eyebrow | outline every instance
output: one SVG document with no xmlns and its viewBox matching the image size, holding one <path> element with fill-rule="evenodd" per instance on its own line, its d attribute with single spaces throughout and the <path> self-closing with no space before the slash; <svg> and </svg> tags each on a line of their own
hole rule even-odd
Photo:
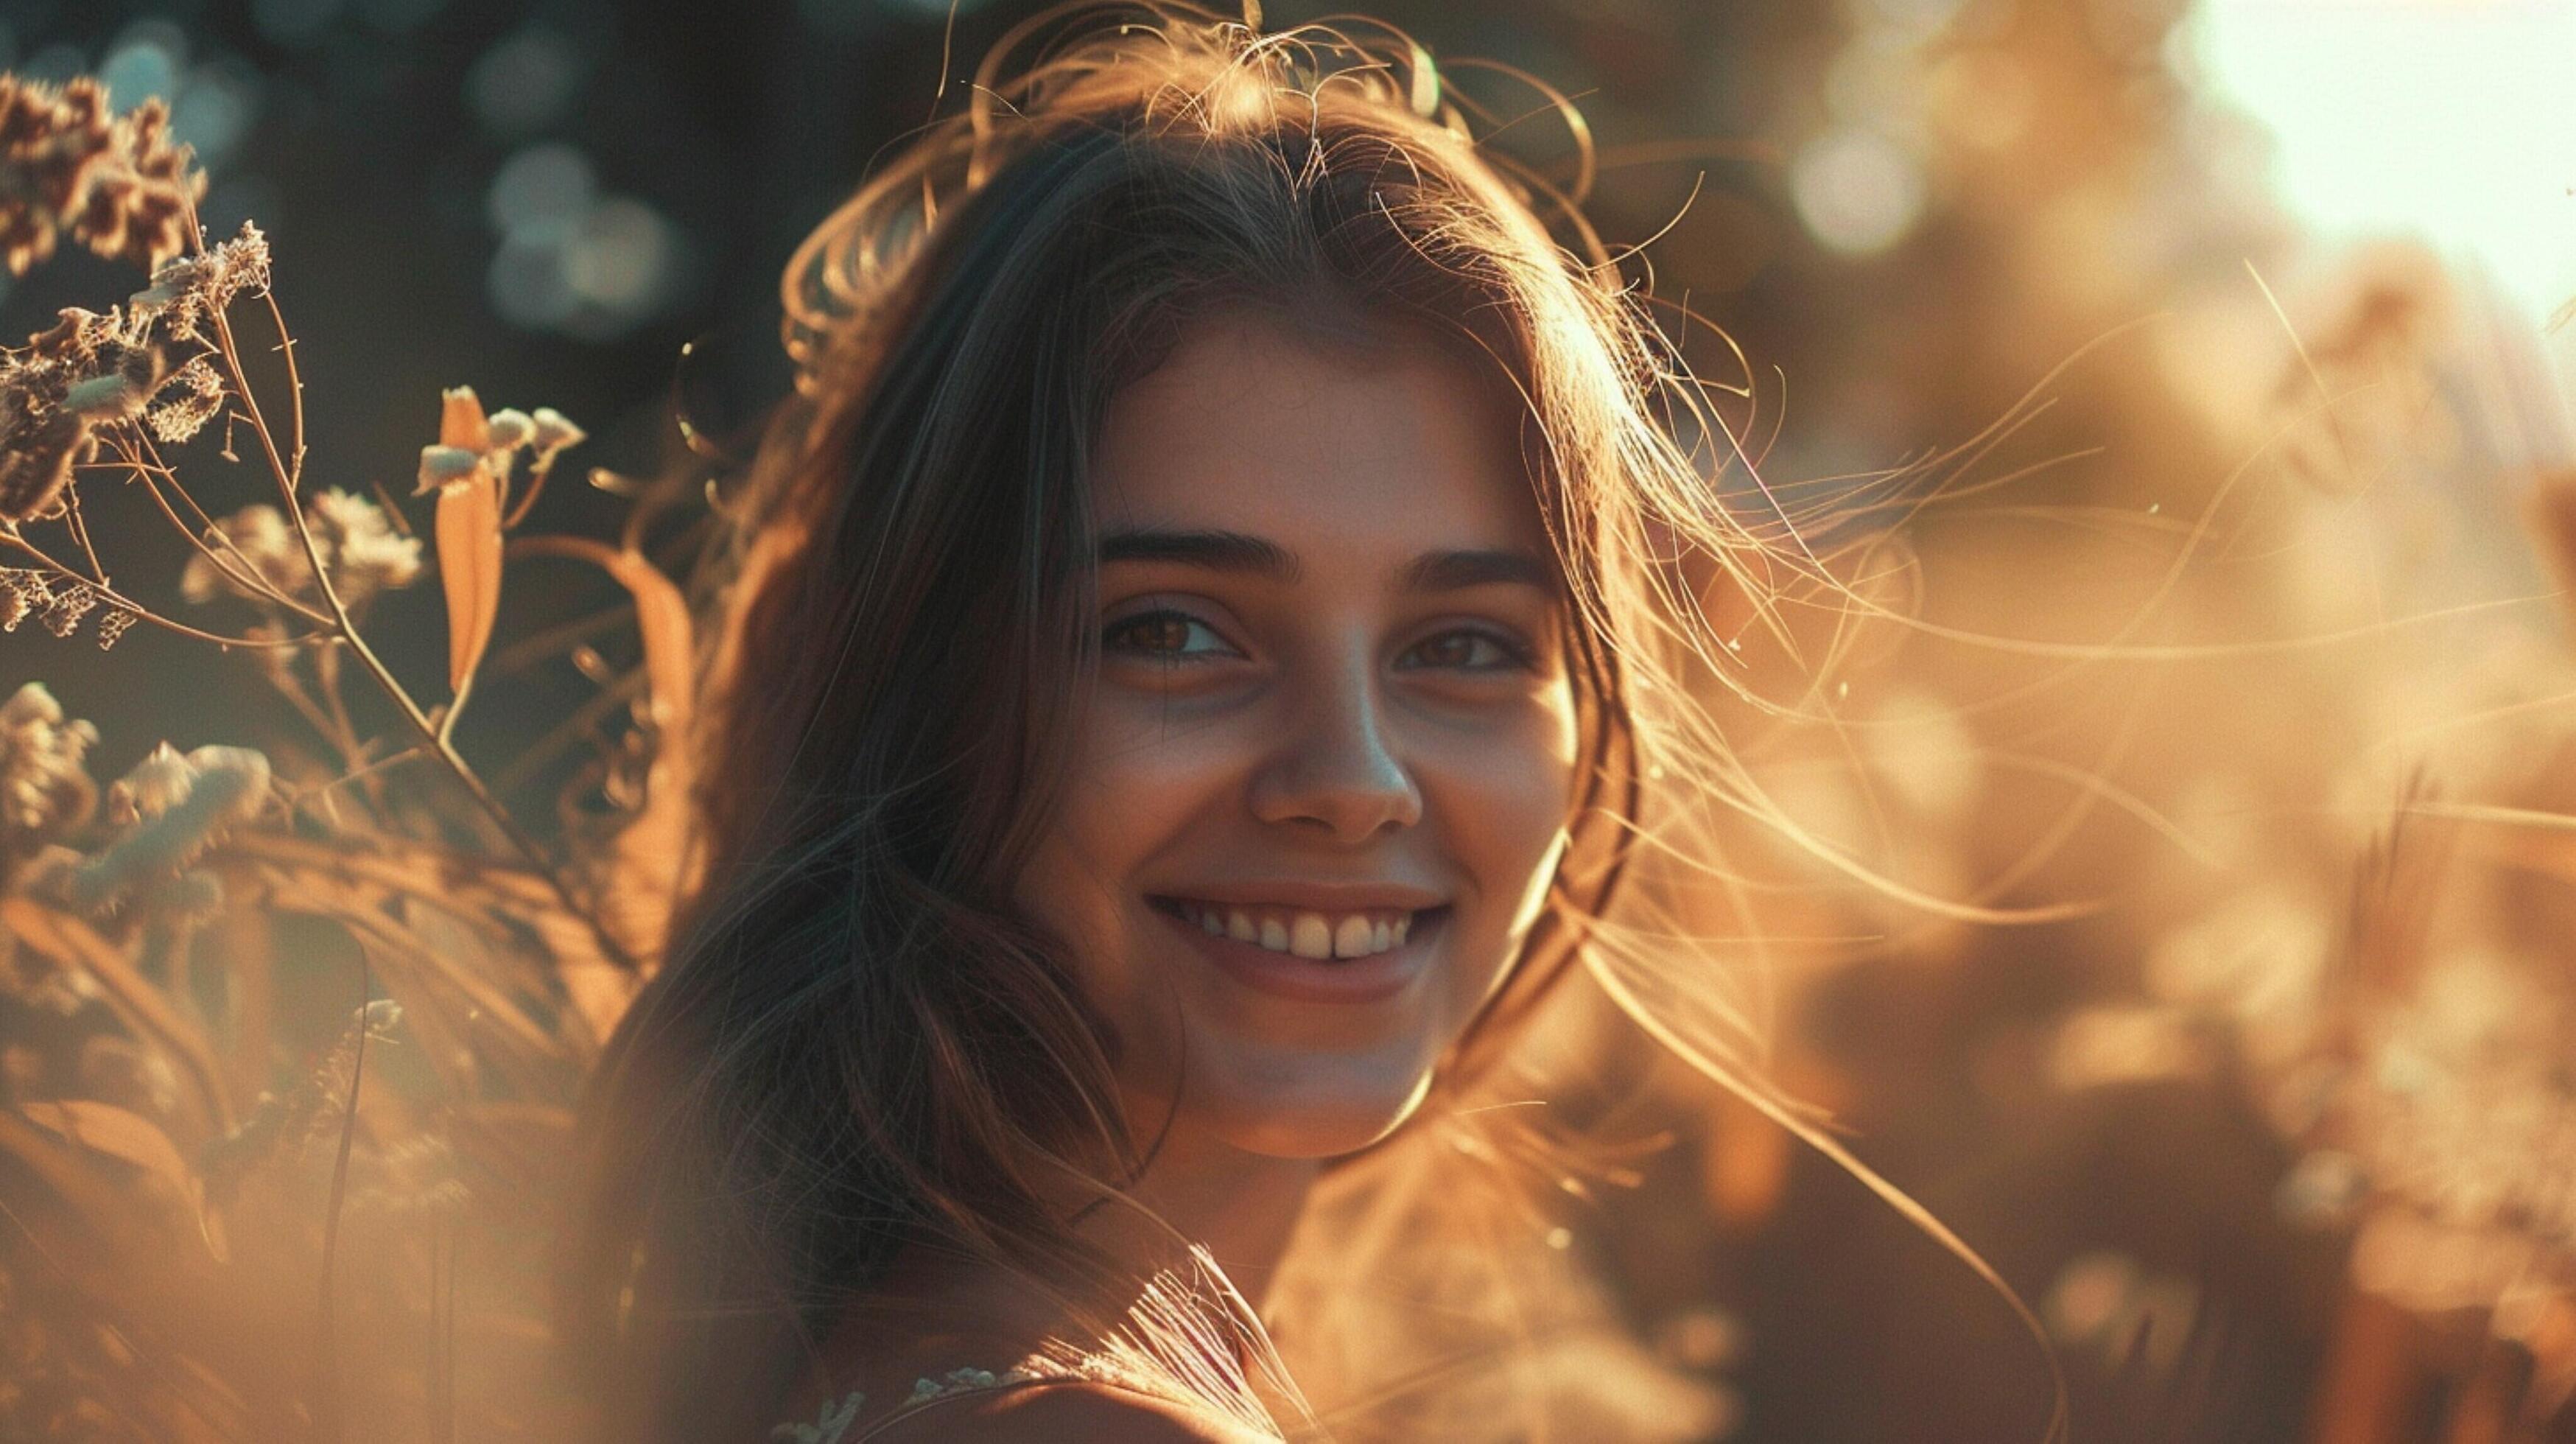
<svg viewBox="0 0 2576 1444">
<path fill-rule="evenodd" d="M 1213 571 L 1251 574 L 1290 584 L 1301 574 L 1301 565 L 1293 553 L 1265 539 L 1243 533 L 1220 530 L 1129 530 L 1108 534 L 1100 540 L 1096 554 L 1100 566 L 1122 561 L 1164 562 L 1194 566 Z"/>
<path fill-rule="evenodd" d="M 1520 584 L 1553 594 L 1557 589 L 1555 566 L 1541 557 L 1517 550 L 1473 549 L 1430 552 L 1416 558 L 1404 568 L 1402 589 L 1418 593 L 1457 590 L 1492 584 Z"/>
<path fill-rule="evenodd" d="M 1125 530 L 1103 536 L 1096 551 L 1099 564 L 1126 561 L 1164 562 L 1261 577 L 1283 583 L 1295 583 L 1303 571 L 1296 554 L 1264 538 L 1226 530 Z M 1422 553 L 1404 566 L 1399 579 L 1400 590 L 1415 593 L 1447 591 L 1497 584 L 1523 585 L 1552 593 L 1557 590 L 1555 567 L 1545 559 L 1526 551 L 1500 549 L 1452 549 Z"/>
</svg>

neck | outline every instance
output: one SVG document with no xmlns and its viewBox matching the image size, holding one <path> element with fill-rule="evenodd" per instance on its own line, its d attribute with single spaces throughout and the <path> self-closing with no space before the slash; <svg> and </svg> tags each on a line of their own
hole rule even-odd
<svg viewBox="0 0 2576 1444">
<path fill-rule="evenodd" d="M 1186 1261 L 1185 1245 L 1203 1246 L 1246 1299 L 1257 1306 L 1267 1291 L 1288 1240 L 1322 1167 L 1319 1161 L 1278 1158 L 1251 1153 L 1201 1131 L 1178 1124 L 1160 1141 L 1144 1174 L 1129 1194 L 1144 1210 L 1113 1201 L 1088 1211 L 1081 1226 L 1085 1238 L 1145 1274 Z"/>
<path fill-rule="evenodd" d="M 1060 1205 L 1077 1232 L 1135 1284 L 1169 1268 L 1191 1278 L 1190 1245 L 1204 1248 L 1248 1303 L 1258 1310 L 1322 1164 L 1250 1154 L 1205 1134 L 1177 1127 L 1163 1140 L 1141 1178 L 1120 1199 L 1069 1195 Z M 1066 1317 L 1062 1301 L 1029 1287 L 1027 1280 L 939 1249 L 907 1251 L 876 1284 L 870 1301 L 844 1315 L 799 1396 L 800 1408 L 857 1384 L 870 1392 L 908 1388 L 913 1379 L 966 1363 L 997 1367 L 1058 1337 L 1082 1343 L 1083 1330 Z M 1130 1292 L 1086 1301 L 1094 1318 L 1114 1321 L 1137 1301 Z M 1268 1398 L 1269 1383 L 1258 1368 L 1250 1370 L 1254 1388 Z"/>
<path fill-rule="evenodd" d="M 1056 1205 L 1083 1241 L 1108 1259 L 1116 1275 L 1137 1286 L 1166 1270 L 1192 1276 L 1191 1247 L 1203 1248 L 1249 1305 L 1260 1307 L 1322 1165 L 1319 1161 L 1283 1159 L 1250 1153 L 1198 1130 L 1176 1125 L 1161 1141 L 1140 1178 L 1117 1196 L 1069 1185 Z M 1014 1276 L 937 1251 L 909 1251 L 877 1285 L 877 1299 L 917 1331 L 932 1317 L 950 1326 L 1005 1336 L 1041 1337 L 1064 1324 L 1057 1305 Z M 1135 1301 L 1131 1292 L 1085 1302 L 1102 1317 L 1115 1318 Z"/>
</svg>

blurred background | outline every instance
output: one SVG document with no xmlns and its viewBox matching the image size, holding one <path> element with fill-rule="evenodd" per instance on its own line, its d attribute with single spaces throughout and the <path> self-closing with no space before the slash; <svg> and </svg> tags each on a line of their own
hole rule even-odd
<svg viewBox="0 0 2576 1444">
<path fill-rule="evenodd" d="M 1927 625 L 1866 627 L 1830 672 L 1838 754 L 1744 714 L 1739 745 L 1798 823 L 1912 888 L 2004 907 L 2091 904 L 2052 923 L 1974 927 L 1816 881 L 1792 850 L 1752 845 L 1781 938 L 1779 954 L 1776 1074 L 1989 1259 L 2039 1315 L 2067 1368 L 2079 1440 L 2576 1439 L 2576 1014 L 2575 668 L 2556 567 L 2576 554 L 2576 474 L 2564 403 L 2576 266 L 2576 4 L 2545 0 L 1487 0 L 1371 6 L 1443 56 L 1505 61 L 1573 96 L 1598 143 L 1591 217 L 1669 305 L 1712 325 L 1687 343 L 1710 377 L 1753 386 L 1763 476 L 1807 504 L 1894 521 L 1872 583 Z M 209 236 L 258 220 L 311 393 L 310 475 L 404 493 L 444 385 L 471 384 L 493 405 L 558 407 L 592 432 L 582 463 L 642 477 L 669 467 L 681 411 L 720 452 L 783 386 L 775 285 L 788 251 L 939 98 L 938 83 L 1036 7 L 1006 0 L 766 0 L 651 7 L 592 0 L 14 0 L 0 15 L 0 67 L 51 80 L 96 73 L 120 108 L 157 94 L 210 173 Z M 2001 1301 L 1826 1161 L 1677 1083 L 1672 1146 L 1561 1244 L 1595 1252 L 1667 1365 L 1700 1381 L 1694 1437 L 1778 1441 L 2036 1439 L 2049 1375 Z M 34 677 L 100 730 L 93 770 L 114 776 L 166 735 L 182 748 L 274 734 L 277 702 L 232 658 L 141 627 L 108 653 L 27 630 L 0 639 L 0 693 Z M 619 600 L 590 573 L 518 567 L 483 693 L 457 743 L 533 816 L 549 810 L 573 747 L 520 766 L 520 748 L 595 705 L 604 672 L 533 635 Z M 134 287 L 109 263 L 68 255 L 0 293 L 0 331 L 14 337 Z M 437 589 L 384 596 L 373 626 L 397 670 L 438 671 Z M 603 533 L 625 514 L 617 497 L 561 483 L 538 504 L 538 530 Z M 176 578 L 185 543 L 135 527 L 120 572 Z M 1506 116 L 1536 99 L 1504 78 L 1461 79 Z M 1516 152 L 1570 164 L 1571 141 L 1531 123 Z M 346 999 L 311 1008 L 300 1047 L 326 1044 Z M 1327 13 L 1279 0 L 1272 28 Z"/>
</svg>

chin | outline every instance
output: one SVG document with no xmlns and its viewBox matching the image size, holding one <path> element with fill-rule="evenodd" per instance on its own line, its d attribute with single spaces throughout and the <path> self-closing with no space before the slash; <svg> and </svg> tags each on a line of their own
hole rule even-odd
<svg viewBox="0 0 2576 1444">
<path fill-rule="evenodd" d="M 1336 1063 L 1309 1057 L 1284 1061 L 1287 1077 L 1235 1076 L 1208 1079 L 1188 1092 L 1180 1122 L 1245 1153 L 1277 1159 L 1322 1160 L 1356 1152 L 1384 1139 L 1415 1113 L 1430 1090 L 1431 1070 L 1427 1065 L 1406 1069 L 1399 1075 L 1351 1076 Z"/>
</svg>

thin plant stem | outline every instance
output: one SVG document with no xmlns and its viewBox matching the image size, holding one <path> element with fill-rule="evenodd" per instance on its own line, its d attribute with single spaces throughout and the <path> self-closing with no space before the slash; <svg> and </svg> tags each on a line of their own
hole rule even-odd
<svg viewBox="0 0 2576 1444">
<path fill-rule="evenodd" d="M 525 518 L 544 489 L 552 468 L 551 462 L 543 467 L 531 467 L 526 489 L 502 523 L 504 531 L 515 530 Z"/>
<path fill-rule="evenodd" d="M 200 534 L 190 529 L 164 496 L 154 475 L 157 471 L 195 510 L 193 501 L 165 465 L 157 467 L 142 462 L 139 457 L 130 456 L 118 465 L 129 467 L 168 521 L 214 566 L 239 588 L 293 611 L 316 624 L 328 626 L 331 619 L 293 599 L 267 580 L 221 529 L 208 520 L 205 528 L 233 552 L 233 560 L 216 553 Z"/>
<path fill-rule="evenodd" d="M 290 811 L 346 786 L 363 781 L 371 781 L 402 763 L 435 755 L 423 746 L 414 746 L 381 759 L 354 766 L 352 770 L 326 783 L 296 792 L 287 804 Z"/>
<path fill-rule="evenodd" d="M 318 687 L 332 719 L 347 742 L 345 750 L 353 762 L 362 748 L 354 724 L 347 710 L 341 691 L 341 675 L 337 642 L 326 642 L 317 650 L 314 660 Z"/>
<path fill-rule="evenodd" d="M 320 1265 L 315 1393 L 317 1436 L 328 1441 L 342 1438 L 338 1416 L 338 1385 L 335 1352 L 333 1348 L 334 1280 L 337 1247 L 356 1127 L 372 1001 L 372 975 L 362 941 L 359 967 L 360 997 L 348 1089 L 325 1216 Z"/>
<path fill-rule="evenodd" d="M 634 621 L 635 605 L 628 599 L 582 617 L 544 629 L 486 656 L 482 670 L 508 675 L 554 657 L 591 638 Z"/>
<path fill-rule="evenodd" d="M 580 740 L 597 734 L 603 721 L 620 706 L 630 706 L 645 695 L 647 682 L 643 670 L 637 667 L 585 701 L 554 728 L 523 751 L 498 777 L 505 789 L 524 785 Z"/>
<path fill-rule="evenodd" d="M 93 589 L 108 604 L 134 614 L 141 620 L 188 637 L 225 647 L 266 648 L 288 648 L 301 646 L 324 633 L 308 632 L 280 638 L 233 636 L 205 631 L 170 619 L 117 592 L 112 588 L 83 576 L 24 539 L 13 527 L 0 529 L 0 540 L 9 543 L 61 578 Z"/>
<path fill-rule="evenodd" d="M 392 703 L 513 847 L 548 883 L 567 910 L 584 921 L 605 956 L 626 967 L 633 964 L 571 888 L 541 846 L 491 792 L 454 747 L 442 726 L 430 718 L 360 634 L 329 577 L 298 499 L 302 438 L 301 384 L 290 339 L 283 349 L 292 398 L 296 461 L 291 465 L 280 453 L 273 432 L 247 382 L 228 315 L 218 308 L 211 316 L 223 365 L 263 454 L 339 640 L 345 643 Z M 282 338 L 288 333 L 272 291 L 262 295 Z"/>
<path fill-rule="evenodd" d="M 470 671 L 457 685 L 449 701 L 435 716 L 435 741 L 442 748 L 450 748 L 454 730 L 472 693 L 474 677 Z"/>
<path fill-rule="evenodd" d="M 148 437 L 138 437 L 140 448 L 151 457 L 150 466 L 139 468 L 166 481 L 194 515 L 203 531 L 212 534 L 256 580 L 260 589 L 279 604 L 297 612 L 316 624 L 329 625 L 330 618 L 271 583 L 225 531 L 211 517 L 188 491 Z M 174 515 L 171 520 L 184 532 L 188 530 Z M 156 501 L 161 499 L 156 486 L 154 492 Z M 164 504 L 165 515 L 170 511 Z"/>
<path fill-rule="evenodd" d="M 66 487 L 63 494 L 67 504 L 65 519 L 68 529 L 80 546 L 88 563 L 94 584 L 104 587 L 109 580 L 93 546 L 81 507 L 77 488 Z"/>
</svg>

